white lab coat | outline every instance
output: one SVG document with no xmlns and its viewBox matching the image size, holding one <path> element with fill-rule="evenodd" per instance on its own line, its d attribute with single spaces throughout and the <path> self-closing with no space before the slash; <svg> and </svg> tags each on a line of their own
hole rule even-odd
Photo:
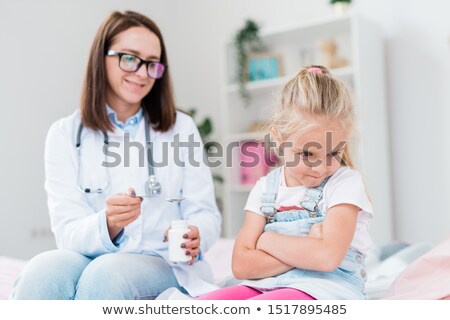
<svg viewBox="0 0 450 320">
<path fill-rule="evenodd" d="M 131 142 L 139 142 L 145 148 L 144 120 L 140 121 L 135 138 L 130 138 L 128 160 L 124 154 L 124 133 L 119 127 L 108 133 L 110 142 L 120 143 L 120 147 L 110 146 L 109 151 L 117 155 L 106 158 L 107 163 L 116 162 L 120 154 L 120 165 L 107 169 L 101 164 L 106 159 L 102 149 L 104 145 L 102 132 L 84 128 L 81 137 L 81 160 L 79 161 L 75 145 L 77 132 L 80 122 L 80 115 L 77 111 L 68 117 L 56 121 L 51 127 L 47 135 L 45 153 L 46 188 L 52 230 L 56 239 L 57 247 L 76 251 L 91 258 L 107 253 L 120 252 L 137 253 L 160 256 L 167 260 L 168 246 L 163 240 L 164 231 L 169 227 L 172 220 L 185 219 L 199 228 L 201 239 L 201 252 L 205 253 L 218 238 L 220 234 L 221 217 L 215 202 L 213 183 L 210 170 L 203 162 L 203 145 L 194 148 L 191 158 L 201 164 L 195 168 L 189 161 L 189 148 L 179 148 L 178 154 L 171 143 L 177 133 L 180 141 L 188 141 L 188 136 L 193 135 L 195 141 L 201 142 L 197 128 L 191 117 L 177 111 L 177 119 L 173 128 L 165 133 L 150 131 L 155 165 L 155 173 L 162 187 L 162 193 L 159 199 L 147 198 L 143 201 L 139 218 L 126 227 L 119 243 L 112 243 L 108 235 L 105 212 L 106 197 L 121 192 L 126 192 L 129 187 L 134 187 L 138 195 L 145 194 L 144 186 L 148 176 L 146 151 L 140 149 Z M 170 263 L 179 282 L 193 297 L 217 288 L 207 283 L 213 279 L 208 264 L 201 259 L 192 265 Z M 83 187 L 95 188 L 104 186 L 110 174 L 110 184 L 103 194 L 84 194 L 78 190 L 78 180 Z M 183 197 L 187 199 L 178 204 L 170 203 L 161 199 Z M 177 158 L 185 163 L 184 167 L 176 164 Z M 166 158 L 167 165 L 161 167 L 162 159 Z M 79 180 L 77 176 L 80 165 L 81 161 L 81 168 Z"/>
</svg>

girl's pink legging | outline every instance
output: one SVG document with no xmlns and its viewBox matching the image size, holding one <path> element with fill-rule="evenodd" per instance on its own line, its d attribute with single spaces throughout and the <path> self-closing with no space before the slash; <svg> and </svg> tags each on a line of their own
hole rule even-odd
<svg viewBox="0 0 450 320">
<path fill-rule="evenodd" d="M 290 288 L 285 288 L 277 289 L 265 292 L 261 292 L 255 289 L 245 286 L 240 285 L 236 286 L 226 287 L 209 293 L 201 296 L 196 299 L 201 300 L 317 300 L 308 294 L 296 289 Z"/>
</svg>

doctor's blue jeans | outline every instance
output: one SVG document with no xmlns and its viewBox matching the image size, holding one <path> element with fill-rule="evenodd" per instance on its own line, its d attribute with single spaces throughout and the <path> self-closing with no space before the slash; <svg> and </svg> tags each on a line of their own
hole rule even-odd
<svg viewBox="0 0 450 320">
<path fill-rule="evenodd" d="M 182 291 L 170 266 L 160 257 L 138 254 L 116 253 L 106 254 L 93 259 L 88 258 L 78 253 L 67 250 L 53 250 L 42 253 L 31 259 L 15 283 L 10 299 L 61 300 L 70 300 L 74 299 L 85 300 L 120 300 L 155 299 L 160 293 L 170 287 L 175 287 Z"/>
</svg>

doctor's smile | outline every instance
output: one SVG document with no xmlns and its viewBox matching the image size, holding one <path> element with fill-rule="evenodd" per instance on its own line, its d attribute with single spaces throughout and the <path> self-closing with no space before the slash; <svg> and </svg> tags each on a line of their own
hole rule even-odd
<svg viewBox="0 0 450 320">
<path fill-rule="evenodd" d="M 146 84 L 142 84 L 135 82 L 134 82 L 130 80 L 125 80 L 127 79 L 123 80 L 133 88 L 137 88 L 139 89 L 143 88 Z"/>
</svg>

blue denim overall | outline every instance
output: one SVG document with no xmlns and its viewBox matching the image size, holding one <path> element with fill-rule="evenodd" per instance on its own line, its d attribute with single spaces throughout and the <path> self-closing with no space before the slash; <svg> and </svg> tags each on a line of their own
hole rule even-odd
<svg viewBox="0 0 450 320">
<path fill-rule="evenodd" d="M 365 265 L 365 255 L 350 247 L 344 259 L 336 270 L 329 272 L 325 272 L 295 268 L 274 277 L 257 280 L 246 281 L 242 284 L 263 290 L 285 287 L 295 288 L 303 291 L 318 299 L 367 299 L 364 290 L 366 278 Z M 261 212 L 265 214 L 268 221 L 264 230 L 294 236 L 307 236 L 312 226 L 323 221 L 325 217 L 317 206 L 323 195 L 323 190 L 328 178 L 319 186 L 314 188 L 308 188 L 304 200 L 300 204 L 303 209 L 277 212 L 275 205 L 280 181 L 281 168 L 277 168 L 267 175 L 266 191 L 261 198 Z"/>
</svg>

